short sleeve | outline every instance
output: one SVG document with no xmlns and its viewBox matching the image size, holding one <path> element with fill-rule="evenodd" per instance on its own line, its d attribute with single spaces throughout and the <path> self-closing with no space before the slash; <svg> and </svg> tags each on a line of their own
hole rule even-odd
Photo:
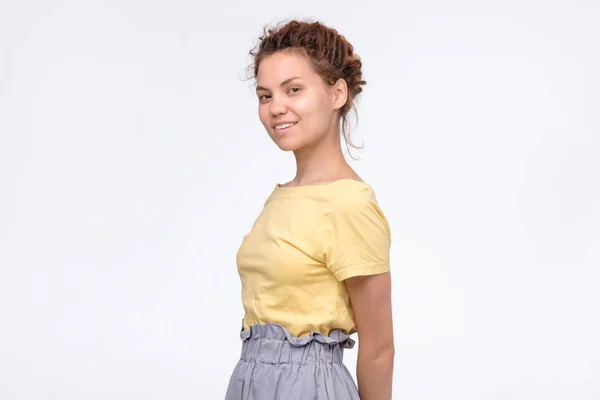
<svg viewBox="0 0 600 400">
<path fill-rule="evenodd" d="M 378 203 L 372 190 L 358 192 L 355 196 L 333 202 L 327 216 L 328 224 L 327 228 L 325 257 L 327 266 L 339 281 L 358 276 L 381 274 L 390 270 L 390 256 L 391 234 L 388 222 Z"/>
</svg>

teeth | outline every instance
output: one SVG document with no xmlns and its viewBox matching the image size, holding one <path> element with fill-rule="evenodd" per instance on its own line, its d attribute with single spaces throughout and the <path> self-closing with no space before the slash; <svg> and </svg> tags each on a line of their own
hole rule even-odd
<svg viewBox="0 0 600 400">
<path fill-rule="evenodd" d="M 291 126 L 295 125 L 295 123 L 287 123 L 283 124 L 275 126 L 275 129 L 284 129 Z"/>
</svg>

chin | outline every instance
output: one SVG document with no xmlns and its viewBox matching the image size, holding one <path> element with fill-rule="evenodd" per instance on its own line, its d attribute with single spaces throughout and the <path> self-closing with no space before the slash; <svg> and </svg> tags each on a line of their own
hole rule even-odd
<svg viewBox="0 0 600 400">
<path fill-rule="evenodd" d="M 279 141 L 274 143 L 283 151 L 294 151 L 302 147 L 292 143 L 289 142 L 291 141 Z"/>
<path fill-rule="evenodd" d="M 295 141 L 293 137 L 275 137 L 277 138 L 272 138 L 275 144 L 283 151 L 295 151 L 303 147 L 306 144 L 296 140 Z"/>
</svg>

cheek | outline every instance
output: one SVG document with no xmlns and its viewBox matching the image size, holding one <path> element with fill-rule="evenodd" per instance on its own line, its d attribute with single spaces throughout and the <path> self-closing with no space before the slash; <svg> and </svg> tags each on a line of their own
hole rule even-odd
<svg viewBox="0 0 600 400">
<path fill-rule="evenodd" d="M 314 96 L 306 96 L 295 101 L 293 109 L 295 114 L 302 118 L 319 119 L 323 112 L 324 111 L 322 101 L 318 97 Z"/>
<path fill-rule="evenodd" d="M 321 97 L 317 96 L 313 96 L 309 98 L 308 97 L 301 100 L 296 104 L 295 111 L 301 119 L 302 118 L 306 122 L 314 129 L 320 130 L 323 126 L 328 124 L 331 116 L 330 104 Z"/>
<path fill-rule="evenodd" d="M 259 119 L 264 126 L 267 127 L 269 123 L 268 118 L 268 111 L 263 105 L 259 105 L 258 110 Z"/>
</svg>

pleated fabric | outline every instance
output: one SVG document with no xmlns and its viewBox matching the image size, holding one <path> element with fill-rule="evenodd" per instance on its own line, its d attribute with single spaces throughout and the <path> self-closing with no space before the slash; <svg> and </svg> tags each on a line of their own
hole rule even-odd
<svg viewBox="0 0 600 400">
<path fill-rule="evenodd" d="M 241 330 L 242 349 L 240 358 L 232 373 L 224 400 L 360 400 L 356 384 L 343 362 L 343 350 L 352 348 L 356 342 L 340 330 L 334 330 L 328 337 L 316 332 L 301 338 L 293 337 L 287 329 L 277 324 L 266 324 L 262 325 L 253 325 L 247 330 Z"/>
</svg>

